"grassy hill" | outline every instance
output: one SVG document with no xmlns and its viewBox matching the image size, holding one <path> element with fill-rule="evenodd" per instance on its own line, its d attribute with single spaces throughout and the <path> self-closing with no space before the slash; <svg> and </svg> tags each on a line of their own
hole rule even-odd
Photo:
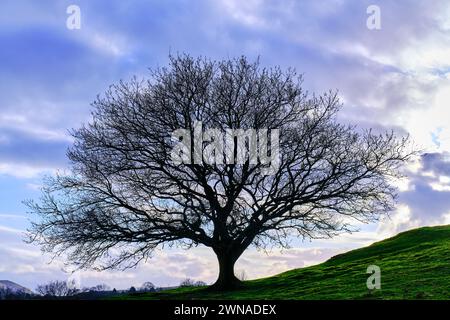
<svg viewBox="0 0 450 320">
<path fill-rule="evenodd" d="M 205 288 L 180 288 L 152 294 L 140 294 L 124 297 L 128 299 L 450 299 L 450 225 L 434 227 L 425 227 L 401 233 L 394 237 L 378 242 L 366 247 L 335 256 L 323 263 L 314 266 L 288 271 L 275 276 L 245 282 L 243 288 L 236 291 L 217 293 L 210 292 Z M 366 281 L 369 275 L 366 271 L 367 267 L 374 264 L 381 268 L 381 289 L 370 292 L 366 286 Z"/>
</svg>

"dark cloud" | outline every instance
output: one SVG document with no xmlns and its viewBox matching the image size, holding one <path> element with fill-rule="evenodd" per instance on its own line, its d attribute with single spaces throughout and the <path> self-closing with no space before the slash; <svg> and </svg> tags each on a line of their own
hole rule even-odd
<svg viewBox="0 0 450 320">
<path fill-rule="evenodd" d="M 439 176 L 446 176 L 450 177 L 450 152 L 443 152 L 441 153 L 425 153 L 421 158 L 422 167 L 424 171 L 429 171 Z"/>
<path fill-rule="evenodd" d="M 410 186 L 409 190 L 399 194 L 399 201 L 408 205 L 411 211 L 412 219 L 419 219 L 422 224 L 426 224 L 435 223 L 441 221 L 444 214 L 450 213 L 450 184 L 443 184 L 439 178 L 443 176 L 450 176 L 450 164 L 448 152 L 442 153 L 428 153 L 421 156 L 420 161 L 422 166 L 417 173 L 409 173 L 410 182 Z M 433 184 L 439 184 L 448 188 L 439 189 L 433 188 Z"/>
<path fill-rule="evenodd" d="M 450 191 L 438 191 L 432 188 L 427 182 L 416 179 L 414 181 L 414 190 L 401 193 L 400 197 L 400 201 L 407 204 L 411 211 L 413 218 L 419 218 L 423 224 L 435 223 L 437 221 L 441 220 L 442 215 L 450 212 Z"/>
</svg>

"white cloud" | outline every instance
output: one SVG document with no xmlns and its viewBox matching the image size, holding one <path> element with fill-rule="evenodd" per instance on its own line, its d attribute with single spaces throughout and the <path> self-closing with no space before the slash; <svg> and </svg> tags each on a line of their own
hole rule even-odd
<svg viewBox="0 0 450 320">
<path fill-rule="evenodd" d="M 44 173 L 54 174 L 57 170 L 55 168 L 39 166 L 34 166 L 26 164 L 0 163 L 0 175 L 4 174 L 19 178 L 35 178 L 40 176 Z"/>
<path fill-rule="evenodd" d="M 18 214 L 4 214 L 0 213 L 0 218 L 5 219 L 26 219 L 26 216 L 25 216 Z"/>
<path fill-rule="evenodd" d="M 5 232 L 16 234 L 23 234 L 24 232 L 24 230 L 20 230 L 20 229 L 13 228 L 6 226 L 0 225 L 0 231 Z"/>
<path fill-rule="evenodd" d="M 113 35 L 109 34 L 93 33 L 87 32 L 85 41 L 92 47 L 96 50 L 113 56 L 118 57 L 125 55 L 130 48 L 131 45 L 126 43 L 125 40 Z"/>
<path fill-rule="evenodd" d="M 395 212 L 389 216 L 383 218 L 378 225 L 376 232 L 380 240 L 391 237 L 395 235 L 400 232 L 410 229 L 415 228 L 420 226 L 419 220 L 413 218 L 410 208 L 404 204 L 399 204 Z"/>
</svg>

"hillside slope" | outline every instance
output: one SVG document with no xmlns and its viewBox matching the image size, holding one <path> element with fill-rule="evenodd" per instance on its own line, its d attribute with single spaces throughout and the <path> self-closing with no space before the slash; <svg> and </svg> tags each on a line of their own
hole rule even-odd
<svg viewBox="0 0 450 320">
<path fill-rule="evenodd" d="M 141 294 L 125 297 L 129 299 L 450 299 L 450 225 L 434 227 L 425 227 L 401 233 L 391 238 L 378 242 L 366 247 L 338 255 L 321 264 L 305 268 L 291 270 L 272 277 L 254 280 L 245 282 L 241 290 L 221 293 L 213 293 L 201 288 L 181 288 L 153 294 Z M 368 265 L 378 265 L 381 269 L 381 289 L 371 291 L 366 288 L 366 281 L 369 276 L 366 272 Z"/>
<path fill-rule="evenodd" d="M 0 290 L 9 290 L 14 293 L 21 293 L 32 294 L 33 292 L 31 290 L 16 283 L 8 280 L 0 280 Z"/>
</svg>

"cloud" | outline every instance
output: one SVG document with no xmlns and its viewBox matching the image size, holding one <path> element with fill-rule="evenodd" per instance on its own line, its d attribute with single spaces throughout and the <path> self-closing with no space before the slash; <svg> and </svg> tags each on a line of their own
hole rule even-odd
<svg viewBox="0 0 450 320">
<path fill-rule="evenodd" d="M 18 229 L 13 228 L 6 226 L 4 226 L 0 225 L 0 231 L 5 232 L 16 234 L 21 234 L 25 231 Z"/>
<path fill-rule="evenodd" d="M 396 210 L 391 215 L 383 217 L 377 227 L 376 232 L 378 236 L 378 240 L 382 240 L 393 236 L 401 232 L 411 229 L 416 228 L 424 224 L 422 220 L 422 222 L 412 215 L 412 213 L 408 205 L 403 204 L 398 206 Z"/>
<path fill-rule="evenodd" d="M 47 166 L 54 167 L 63 167 L 67 161 L 65 155 L 65 150 L 69 145 L 70 138 L 64 136 L 58 137 L 46 136 L 46 133 L 27 132 L 16 128 L 4 128 L 0 128 L 0 134 L 3 138 L 0 144 L 1 151 L 0 156 L 0 163 L 13 163 L 16 165 L 27 163 L 43 167 Z"/>
<path fill-rule="evenodd" d="M 422 171 L 429 172 L 437 176 L 445 176 L 450 177 L 450 152 L 444 152 L 442 153 L 427 153 L 421 156 Z"/>
<path fill-rule="evenodd" d="M 441 153 L 427 153 L 422 155 L 418 160 L 418 168 L 414 171 L 410 171 L 408 174 L 409 185 L 407 189 L 399 194 L 399 202 L 407 207 L 407 211 L 410 216 L 409 220 L 412 221 L 418 220 L 421 225 L 444 224 L 446 220 L 445 215 L 450 214 L 450 160 L 448 151 Z"/>
<path fill-rule="evenodd" d="M 21 178 L 30 178 L 38 176 L 44 172 L 50 173 L 59 168 L 64 168 L 68 162 L 65 152 L 71 141 L 69 135 L 36 126 L 28 126 L 29 120 L 20 118 L 16 119 L 0 114 L 0 174 L 6 174 Z"/>
</svg>

